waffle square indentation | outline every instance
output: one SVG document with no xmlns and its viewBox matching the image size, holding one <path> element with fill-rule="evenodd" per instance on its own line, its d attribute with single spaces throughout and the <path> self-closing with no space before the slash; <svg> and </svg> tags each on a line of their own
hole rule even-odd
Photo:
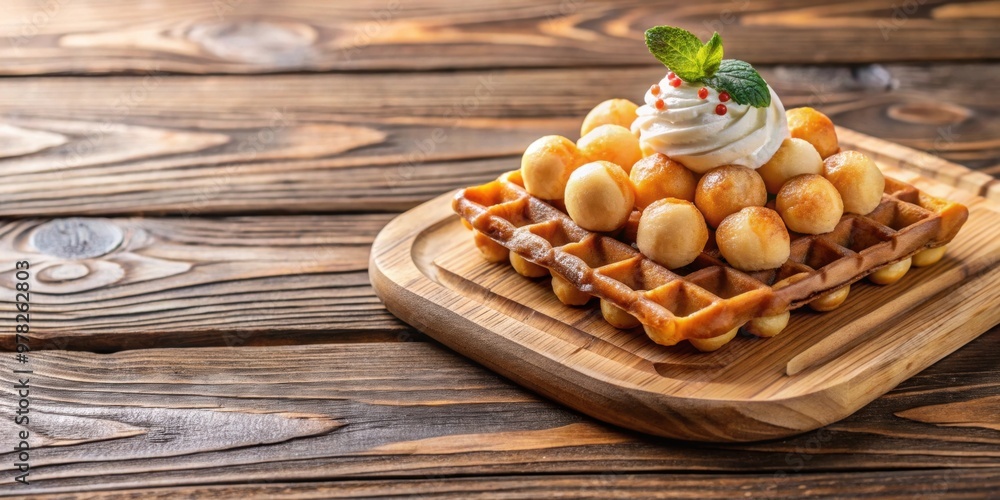
<svg viewBox="0 0 1000 500">
<path fill-rule="evenodd" d="M 591 268 L 596 268 L 635 257 L 639 252 L 627 245 L 612 238 L 596 234 L 592 234 L 577 243 L 570 243 L 564 246 L 562 250 L 581 259 Z"/>
<path fill-rule="evenodd" d="M 640 291 L 653 289 L 673 281 L 681 279 L 678 275 L 640 256 L 634 258 L 603 266 L 596 270 L 599 274 L 620 282 L 632 290 Z"/>
<path fill-rule="evenodd" d="M 645 292 L 644 296 L 667 309 L 676 317 L 685 317 L 709 306 L 718 298 L 707 291 L 691 283 L 683 281 L 675 281 Z"/>
</svg>

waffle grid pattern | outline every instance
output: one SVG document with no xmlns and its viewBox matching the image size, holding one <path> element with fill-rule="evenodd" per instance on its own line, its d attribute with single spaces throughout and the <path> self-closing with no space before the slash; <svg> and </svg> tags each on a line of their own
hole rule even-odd
<svg viewBox="0 0 1000 500">
<path fill-rule="evenodd" d="M 964 206 L 926 195 L 910 185 L 887 177 L 885 191 L 880 205 L 869 215 L 846 214 L 832 232 L 821 235 L 792 234 L 790 259 L 777 269 L 746 274 L 726 264 L 712 242 L 692 264 L 672 271 L 650 260 L 629 244 L 628 229 L 616 235 L 592 233 L 579 227 L 564 212 L 526 192 L 516 170 L 492 182 L 460 191 L 453 202 L 454 210 L 479 231 L 511 251 L 565 279 L 577 290 L 599 297 L 635 316 L 653 341 L 668 346 L 685 339 L 718 337 L 756 317 L 778 314 L 801 305 L 826 292 L 856 281 L 885 265 L 904 259 L 920 250 L 950 242 L 969 214 Z M 638 211 L 630 219 L 637 222 Z"/>
</svg>

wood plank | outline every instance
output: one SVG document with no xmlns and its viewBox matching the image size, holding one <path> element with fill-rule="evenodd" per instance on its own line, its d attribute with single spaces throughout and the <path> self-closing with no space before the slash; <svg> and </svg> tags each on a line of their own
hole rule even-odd
<svg viewBox="0 0 1000 500">
<path fill-rule="evenodd" d="M 843 421 L 826 428 L 789 439 L 753 444 L 693 445 L 620 431 L 532 395 L 431 342 L 191 349 L 151 349 L 105 354 L 58 351 L 30 354 L 32 455 L 31 486 L 16 485 L 9 473 L 0 478 L 2 494 L 32 494 L 138 488 L 365 479 L 433 480 L 461 476 L 525 474 L 627 474 L 641 473 L 758 474 L 796 481 L 801 473 L 879 471 L 979 469 L 984 473 L 960 472 L 954 487 L 974 486 L 1000 471 L 997 430 L 978 426 L 962 427 L 920 421 L 952 418 L 928 418 L 928 406 L 994 397 L 1000 385 L 1000 371 L 993 355 L 1000 347 L 1000 326 Z M 13 373 L 0 371 L 4 397 L 12 397 Z M 0 432 L 9 436 L 16 430 L 11 419 L 2 419 Z M 896 416 L 915 408 L 925 408 L 918 420 Z M 12 452 L 0 455 L 9 464 Z"/>
<path fill-rule="evenodd" d="M 229 346 L 330 341 L 405 341 L 425 338 L 389 314 L 370 288 L 367 273 L 369 249 L 376 232 L 392 217 L 388 215 L 355 214 L 334 216 L 129 219 L 27 219 L 0 223 L 0 260 L 9 263 L 24 260 L 30 262 L 30 323 L 34 349 L 73 349 L 106 350 L 193 345 Z M 0 280 L 5 295 L 2 311 L 13 318 L 14 273 L 4 273 Z M 0 349 L 14 349 L 14 331 L 0 332 Z"/>
<path fill-rule="evenodd" d="M 198 217 L 86 219 L 54 219 L 7 220 L 0 225 L 0 256 L 5 261 L 28 260 L 34 268 L 32 305 L 34 333 L 39 342 L 34 348 L 111 351 L 131 348 L 319 342 L 424 340 L 424 336 L 390 315 L 371 289 L 367 275 L 369 246 L 378 230 L 396 214 L 352 215 L 203 218 Z M 80 249 L 92 249 L 107 230 L 119 235 L 103 252 L 80 258 Z M 0 332 L 0 348 L 13 349 L 13 332 Z M 5 276 L 0 285 L 12 297 L 12 275 Z M 7 298 L 1 309 L 12 314 L 14 305 Z M 39 233 L 59 236 L 38 244 Z"/>
<path fill-rule="evenodd" d="M 878 61 L 944 61 L 1000 58 L 1000 35 L 995 24 L 999 16 L 996 1 L 921 1 L 892 3 L 881 0 L 803 2 L 793 1 L 706 0 L 695 4 L 679 0 L 640 1 L 584 0 L 494 0 L 470 2 L 455 0 L 396 0 L 367 4 L 341 0 L 325 2 L 292 1 L 275 3 L 266 0 L 162 1 L 122 4 L 108 0 L 39 3 L 29 0 L 5 2 L 5 23 L 0 29 L 0 74 L 144 72 L 150 70 L 185 73 L 234 73 L 471 68 L 657 65 L 644 49 L 642 31 L 656 24 L 677 24 L 706 38 L 718 30 L 726 41 L 727 55 L 757 63 L 858 63 Z"/>
<path fill-rule="evenodd" d="M 637 474 L 615 473 L 569 475 L 436 478 L 405 480 L 354 480 L 319 482 L 132 489 L 74 494 L 73 499 L 151 499 L 170 498 L 229 499 L 238 500 L 253 496 L 272 498 L 316 499 L 337 498 L 398 498 L 411 496 L 464 499 L 491 498 L 602 498 L 606 499 L 667 498 L 724 499 L 737 497 L 812 496 L 903 498 L 930 496 L 937 498 L 966 498 L 988 495 L 1000 487 L 1000 478 L 994 470 L 959 468 L 896 472 L 853 472 L 833 474 L 814 473 L 789 475 L 751 474 Z M 35 496 L 37 500 L 65 498 L 63 494 Z"/>
<path fill-rule="evenodd" d="M 407 74 L 403 80 L 383 74 L 198 77 L 147 77 L 0 79 L 0 168 L 5 172 L 0 216 L 56 216 L 90 214 L 179 214 L 189 216 L 212 214 L 378 210 L 389 211 L 406 209 L 450 189 L 480 183 L 516 166 L 525 146 L 541 135 L 560 134 L 575 137 L 582 117 L 594 104 L 610 97 L 640 96 L 649 83 L 662 77 L 662 68 L 626 68 L 613 70 L 569 69 Z M 829 112 L 839 125 L 920 149 L 970 166 L 990 167 L 1000 163 L 1000 122 L 988 118 L 1000 111 L 992 85 L 1000 78 L 1000 64 L 866 67 L 862 69 L 781 67 L 765 69 L 765 76 L 777 87 L 788 107 L 812 105 Z M 938 168 L 930 159 L 926 169 Z"/>
</svg>

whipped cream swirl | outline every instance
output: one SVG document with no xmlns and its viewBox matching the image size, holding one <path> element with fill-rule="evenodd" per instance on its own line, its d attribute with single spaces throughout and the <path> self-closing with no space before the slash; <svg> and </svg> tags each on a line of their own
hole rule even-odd
<svg viewBox="0 0 1000 500">
<path fill-rule="evenodd" d="M 646 92 L 644 105 L 637 110 L 638 118 L 632 123 L 632 131 L 638 134 L 642 145 L 646 148 L 664 154 L 695 172 L 702 173 L 719 166 L 733 164 L 757 169 L 771 158 L 789 133 L 785 111 L 779 98 L 770 87 L 771 103 L 766 109 L 739 104 L 732 100 L 724 103 L 727 109 L 724 115 L 717 114 L 716 109 L 720 103 L 718 91 L 707 87 L 708 96 L 702 100 L 697 93 L 704 85 L 684 82 L 678 87 L 672 87 L 666 77 L 659 83 L 660 93 L 653 96 L 651 89 Z M 661 98 L 666 106 L 658 110 L 655 102 Z"/>
</svg>

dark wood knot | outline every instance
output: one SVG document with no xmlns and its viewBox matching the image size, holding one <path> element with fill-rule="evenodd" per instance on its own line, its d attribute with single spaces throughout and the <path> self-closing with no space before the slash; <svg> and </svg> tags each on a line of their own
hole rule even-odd
<svg viewBox="0 0 1000 500">
<path fill-rule="evenodd" d="M 924 125 L 937 125 L 941 126 L 960 123 L 968 119 L 972 114 L 971 110 L 960 106 L 946 103 L 906 103 L 894 105 L 888 108 L 888 117 L 901 122 Z"/>
<path fill-rule="evenodd" d="M 260 20 L 233 20 L 231 21 L 201 23 L 190 27 L 187 37 L 200 45 L 209 52 L 221 58 L 255 64 L 269 64 L 279 66 L 292 66 L 301 64 L 312 56 L 312 46 L 316 39 L 316 32 L 311 26 L 301 23 Z"/>
<path fill-rule="evenodd" d="M 102 219 L 80 218 L 67 218 L 50 221 L 38 227 L 32 236 L 32 245 L 41 252 L 66 259 L 83 259 L 96 257 L 104 255 L 117 248 L 123 242 L 123 232 L 119 227 L 109 221 Z"/>
</svg>

